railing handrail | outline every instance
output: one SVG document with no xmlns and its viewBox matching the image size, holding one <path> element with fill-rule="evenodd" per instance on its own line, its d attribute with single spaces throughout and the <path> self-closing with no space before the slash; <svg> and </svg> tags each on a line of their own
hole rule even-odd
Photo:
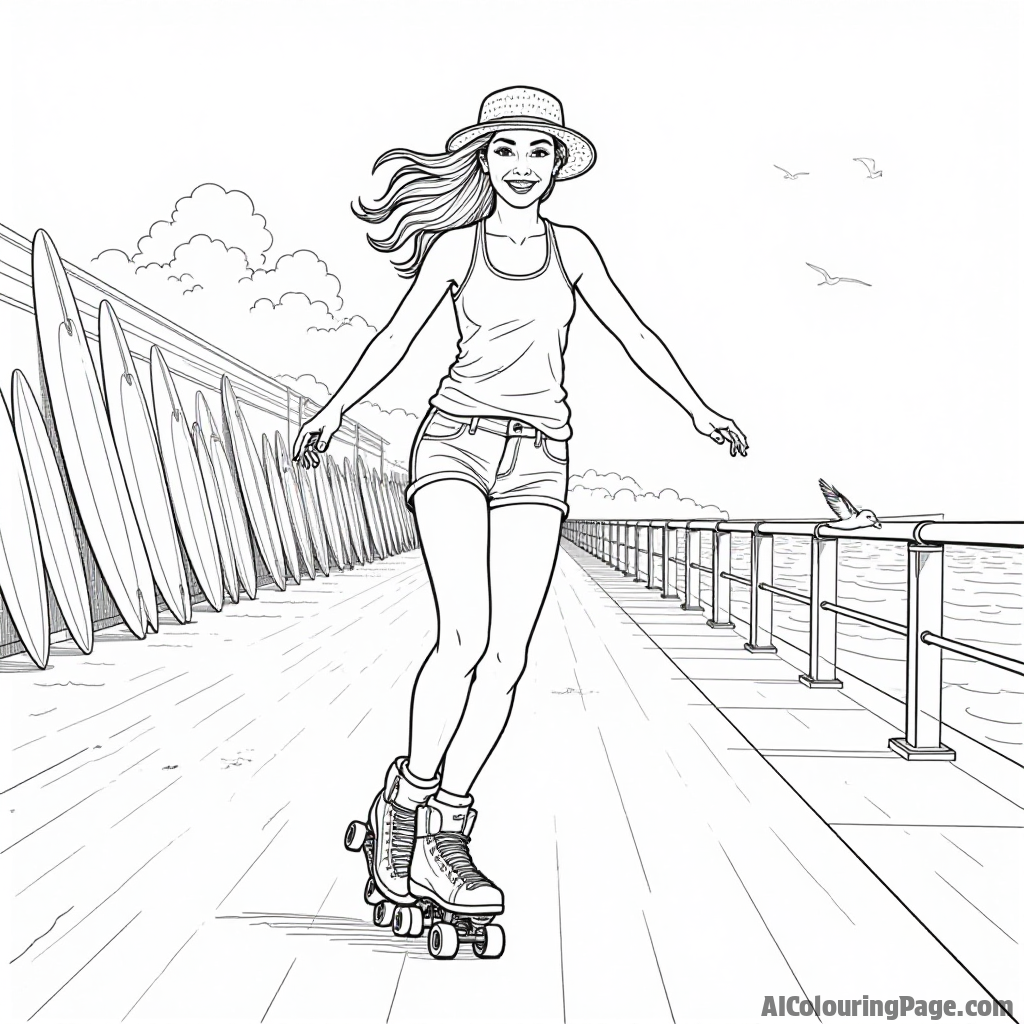
<svg viewBox="0 0 1024 1024">
<path fill-rule="evenodd" d="M 661 562 L 662 597 L 672 597 L 682 569 L 687 583 L 683 611 L 700 612 L 700 577 L 710 575 L 712 613 L 705 625 L 715 629 L 734 628 L 730 608 L 730 583 L 746 586 L 750 592 L 750 641 L 743 646 L 748 652 L 775 652 L 771 601 L 758 599 L 763 591 L 810 607 L 810 669 L 798 678 L 808 686 L 838 688 L 836 630 L 822 615 L 852 619 L 907 638 L 906 735 L 889 740 L 889 748 L 906 759 L 951 759 L 956 752 L 941 742 L 942 672 L 941 649 L 1024 676 L 1024 661 L 943 635 L 943 546 L 1024 548 L 1024 522 L 1006 520 L 949 522 L 936 518 L 906 516 L 881 521 L 881 525 L 845 530 L 836 527 L 836 520 L 738 520 L 699 518 L 680 520 L 623 520 L 569 517 L 564 524 L 570 538 L 615 567 L 621 541 L 610 529 L 623 524 L 635 527 L 632 545 L 625 543 L 622 569 L 629 575 L 629 549 L 634 553 L 634 579 L 643 583 L 640 554 L 646 555 L 646 586 L 653 589 L 656 563 Z M 838 603 L 838 541 L 844 539 L 900 541 L 907 546 L 908 622 L 894 622 Z M 772 569 L 775 536 L 805 536 L 811 540 L 811 594 L 806 595 L 774 585 Z M 751 535 L 751 578 L 731 572 L 731 534 Z M 712 566 L 701 564 L 700 532 L 712 532 Z M 685 557 L 670 555 L 673 530 L 685 535 Z M 662 530 L 660 552 L 654 544 L 655 530 Z M 641 528 L 646 527 L 649 543 L 641 548 Z"/>
<path fill-rule="evenodd" d="M 720 530 L 726 532 L 755 533 L 767 536 L 800 536 L 833 539 L 888 540 L 920 544 L 995 547 L 1024 547 L 1024 521 L 1002 520 L 957 521 L 931 520 L 882 520 L 883 528 L 865 527 L 852 530 L 838 529 L 833 526 L 834 520 L 808 519 L 764 520 L 755 519 L 727 520 L 703 518 L 690 520 L 634 519 L 624 520 L 607 518 L 571 517 L 567 522 L 665 527 L 673 529 Z"/>
</svg>

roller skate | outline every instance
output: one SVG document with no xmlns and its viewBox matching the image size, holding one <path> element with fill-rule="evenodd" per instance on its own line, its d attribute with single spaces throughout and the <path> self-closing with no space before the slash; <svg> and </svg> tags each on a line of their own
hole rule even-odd
<svg viewBox="0 0 1024 1024">
<path fill-rule="evenodd" d="M 457 953 L 461 942 L 470 942 L 477 958 L 497 958 L 503 954 L 505 941 L 503 929 L 492 921 L 505 910 L 503 893 L 475 867 L 469 853 L 468 841 L 476 816 L 469 799 L 464 806 L 454 806 L 433 795 L 416 811 L 416 836 L 409 873 L 410 902 L 398 907 L 393 922 L 394 934 L 416 937 L 428 931 L 428 951 L 435 959 L 452 959 Z"/>
<path fill-rule="evenodd" d="M 414 902 L 409 890 L 409 871 L 414 842 L 417 810 L 438 788 L 439 778 L 425 782 L 410 775 L 407 768 L 407 757 L 396 760 L 389 768 L 384 787 L 374 800 L 369 810 L 366 821 L 351 821 L 346 833 L 344 846 L 352 852 L 363 852 L 367 861 L 368 877 L 364 891 L 364 899 L 373 909 L 373 922 L 380 927 L 392 926 L 397 908 Z"/>
</svg>

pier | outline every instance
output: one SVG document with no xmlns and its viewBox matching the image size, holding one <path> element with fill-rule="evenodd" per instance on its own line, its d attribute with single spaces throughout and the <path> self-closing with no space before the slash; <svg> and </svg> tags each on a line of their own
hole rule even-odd
<svg viewBox="0 0 1024 1024">
<path fill-rule="evenodd" d="M 6 980 L 14 1021 L 608 1021 L 761 1020 L 766 1000 L 837 1001 L 940 1000 L 1017 1020 L 1023 997 L 1024 768 L 1013 723 L 975 727 L 949 666 L 979 665 L 1002 680 L 1024 675 L 1019 642 L 980 643 L 944 613 L 955 572 L 1018 575 L 1024 523 L 888 522 L 852 537 L 818 521 L 569 521 L 510 723 L 477 788 L 473 857 L 506 893 L 504 955 L 479 961 L 467 947 L 451 963 L 432 961 L 425 942 L 375 927 L 364 899 L 365 863 L 342 844 L 348 821 L 364 815 L 390 760 L 404 749 L 414 674 L 435 640 L 435 610 L 412 519 L 401 503 L 402 468 L 388 463 L 383 439 L 351 431 L 351 456 L 297 491 L 302 515 L 264 514 L 277 532 L 261 542 L 254 496 L 243 502 L 258 588 L 215 609 L 189 570 L 190 614 L 182 621 L 163 600 L 140 638 L 117 612 L 78 514 L 73 538 L 88 570 L 94 627 L 88 652 L 70 636 L 50 587 L 46 658 L 25 641 L 7 603 L 0 612 L 4 771 L 0 783 L 0 878 L 8 907 Z M 277 382 L 236 366 L 123 296 L 110 295 L 134 358 L 165 347 L 187 412 L 196 394 L 234 393 L 257 431 L 286 433 L 301 413 Z M 20 337 L 19 369 L 36 365 L 29 245 L 10 241 L 4 312 Z M 873 543 L 894 550 L 888 609 L 854 600 L 848 564 Z M 235 444 L 229 483 L 207 490 L 207 508 L 226 507 L 245 487 Z M 850 645 L 849 625 L 890 638 L 900 658 Z M 89 304 L 77 295 L 87 343 L 102 349 Z M 291 543 L 299 555 L 279 584 L 272 563 Z M 268 488 L 286 479 L 268 458 L 257 466 Z M 57 457 L 61 451 L 48 401 L 42 402 Z M 103 289 L 68 269 L 74 288 Z M 216 549 L 225 574 L 230 546 Z"/>
<path fill-rule="evenodd" d="M 608 566 L 566 539 L 508 732 L 480 781 L 474 854 L 506 890 L 508 949 L 499 961 L 431 962 L 423 942 L 375 929 L 362 898 L 363 864 L 341 845 L 347 821 L 368 805 L 387 759 L 404 741 L 413 671 L 433 641 L 433 608 L 424 566 L 415 552 L 214 613 L 200 612 L 193 624 L 161 623 L 159 647 L 109 630 L 90 659 L 60 654 L 43 681 L 29 671 L 4 676 L 15 776 L 5 787 L 3 863 L 13 912 L 10 942 L 17 1019 L 296 1020 L 339 1014 L 358 1020 L 754 1020 L 767 994 L 885 998 L 909 992 L 959 1001 L 1018 996 L 1020 905 L 1013 903 L 1024 809 L 948 762 L 909 763 L 887 747 L 893 725 L 836 690 L 811 690 L 778 655 L 748 655 L 739 636 L 713 635 L 705 620 Z M 816 752 L 842 736 L 859 750 Z M 404 643 L 381 646 L 378 637 L 400 631 Z M 234 661 L 262 669 L 231 673 Z"/>
</svg>

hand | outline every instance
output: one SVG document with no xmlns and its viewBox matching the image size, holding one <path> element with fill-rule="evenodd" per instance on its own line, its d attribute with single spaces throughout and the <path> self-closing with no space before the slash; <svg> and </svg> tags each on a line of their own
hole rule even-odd
<svg viewBox="0 0 1024 1024">
<path fill-rule="evenodd" d="M 718 444 L 724 444 L 728 439 L 731 457 L 739 454 L 746 457 L 748 449 L 748 443 L 746 437 L 733 420 L 719 414 L 706 407 L 691 415 L 696 431 L 709 437 Z"/>
<path fill-rule="evenodd" d="M 342 414 L 329 403 L 301 426 L 293 448 L 293 460 L 300 463 L 305 468 L 316 468 L 320 463 L 321 457 L 326 451 L 334 433 L 341 428 Z"/>
</svg>

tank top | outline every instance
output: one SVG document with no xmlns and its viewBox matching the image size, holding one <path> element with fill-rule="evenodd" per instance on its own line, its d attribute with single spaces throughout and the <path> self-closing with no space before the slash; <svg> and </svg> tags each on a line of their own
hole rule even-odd
<svg viewBox="0 0 1024 1024">
<path fill-rule="evenodd" d="M 474 251 L 467 276 L 453 297 L 460 335 L 457 356 L 429 404 L 450 415 L 519 418 L 553 439 L 568 440 L 571 435 L 564 383 L 564 357 L 569 325 L 575 311 L 575 296 L 561 261 L 552 225 L 544 219 L 547 251 L 543 265 L 533 273 L 518 275 L 502 272 L 492 265 L 487 254 L 484 221 L 477 223 Z"/>
</svg>

